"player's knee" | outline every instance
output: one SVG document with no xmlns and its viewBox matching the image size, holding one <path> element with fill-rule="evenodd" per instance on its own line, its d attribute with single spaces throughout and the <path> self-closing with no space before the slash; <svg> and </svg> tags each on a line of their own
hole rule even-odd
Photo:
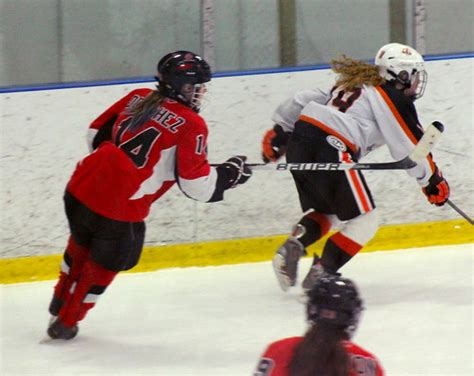
<svg viewBox="0 0 474 376">
<path fill-rule="evenodd" d="M 322 237 L 327 234 L 331 227 L 331 221 L 329 217 L 323 214 L 315 212 L 311 212 L 304 215 L 297 224 L 293 228 L 292 236 L 296 237 L 306 247 L 312 244 L 318 240 Z"/>
<path fill-rule="evenodd" d="M 341 233 L 353 240 L 359 244 L 364 245 L 373 238 L 377 231 L 379 226 L 378 216 L 377 209 L 371 211 L 358 216 L 348 221 L 341 230 Z"/>
</svg>

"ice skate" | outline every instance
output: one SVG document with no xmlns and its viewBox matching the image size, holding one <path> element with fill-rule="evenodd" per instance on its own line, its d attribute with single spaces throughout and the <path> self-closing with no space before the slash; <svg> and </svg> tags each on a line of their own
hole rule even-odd
<svg viewBox="0 0 474 376">
<path fill-rule="evenodd" d="M 306 254 L 306 251 L 300 241 L 294 238 L 288 238 L 288 240 L 279 248 L 272 261 L 274 271 L 280 286 L 283 291 L 287 291 L 292 286 L 296 285 L 297 271 L 299 259 Z"/>
<path fill-rule="evenodd" d="M 56 318 L 49 326 L 47 332 L 48 336 L 52 339 L 60 339 L 69 340 L 73 338 L 77 335 L 78 331 L 78 326 L 74 325 L 73 327 L 69 327 L 65 326 L 59 318 Z"/>
<path fill-rule="evenodd" d="M 55 296 L 53 296 L 49 308 L 49 313 L 54 316 L 57 316 L 63 304 L 63 301 L 57 297 Z"/>
<path fill-rule="evenodd" d="M 324 269 L 320 262 L 320 260 L 319 256 L 315 255 L 314 256 L 313 263 L 308 273 L 304 279 L 302 283 L 303 290 L 306 292 L 310 290 L 316 284 L 317 280 L 323 276 L 328 274 Z"/>
</svg>

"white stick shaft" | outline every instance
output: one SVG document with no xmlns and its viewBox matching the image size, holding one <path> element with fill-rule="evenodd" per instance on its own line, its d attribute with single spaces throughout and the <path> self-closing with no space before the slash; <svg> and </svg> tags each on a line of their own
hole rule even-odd
<svg viewBox="0 0 474 376">
<path fill-rule="evenodd" d="M 439 139 L 443 131 L 443 127 L 440 122 L 435 122 L 427 127 L 423 136 L 418 143 L 413 151 L 409 156 L 410 159 L 417 163 L 424 159 L 428 154 L 432 150 Z"/>
</svg>

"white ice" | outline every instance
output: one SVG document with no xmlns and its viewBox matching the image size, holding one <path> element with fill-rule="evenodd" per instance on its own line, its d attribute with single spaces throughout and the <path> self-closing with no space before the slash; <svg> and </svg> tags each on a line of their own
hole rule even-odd
<svg viewBox="0 0 474 376">
<path fill-rule="evenodd" d="M 268 343 L 284 337 L 302 334 L 305 330 L 304 307 L 298 300 L 298 289 L 285 294 L 279 290 L 269 262 L 228 266 L 163 270 L 141 274 L 121 274 L 81 324 L 79 336 L 75 340 L 38 344 L 44 335 L 48 318 L 47 309 L 54 281 L 1 286 L 1 333 L 0 372 L 2 376 L 25 375 L 251 375 L 257 359 Z M 474 244 L 358 254 L 342 271 L 358 283 L 366 306 L 355 341 L 379 357 L 388 375 L 473 375 L 473 274 Z M 308 269 L 310 260 L 305 258 L 301 264 L 301 275 Z"/>
</svg>

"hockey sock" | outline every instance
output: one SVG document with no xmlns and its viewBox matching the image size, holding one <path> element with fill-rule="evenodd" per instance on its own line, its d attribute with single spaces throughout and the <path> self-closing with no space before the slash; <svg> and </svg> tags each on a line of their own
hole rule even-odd
<svg viewBox="0 0 474 376">
<path fill-rule="evenodd" d="M 72 283 L 76 280 L 85 261 L 89 254 L 89 250 L 85 247 L 78 245 L 70 235 L 61 265 L 59 279 L 54 289 L 53 298 L 49 307 L 49 311 L 52 315 L 57 316 L 61 307 L 68 296 Z"/>
<path fill-rule="evenodd" d="M 340 232 L 337 232 L 328 239 L 324 247 L 321 260 L 321 263 L 324 269 L 330 273 L 335 273 L 354 256 L 358 253 L 363 246 L 353 240 Z"/>
<path fill-rule="evenodd" d="M 84 318 L 89 310 L 94 307 L 97 300 L 102 293 L 106 290 L 107 286 L 111 283 L 118 272 L 106 269 L 89 258 L 85 262 L 78 278 L 71 288 L 71 294 L 59 312 L 59 317 L 66 327 L 71 327 Z"/>
<path fill-rule="evenodd" d="M 296 226 L 294 233 L 294 236 L 302 243 L 305 248 L 312 244 L 328 233 L 331 227 L 331 224 L 327 216 L 319 213 L 314 212 L 310 212 L 303 217 Z M 302 231 L 302 235 L 297 232 Z"/>
<path fill-rule="evenodd" d="M 321 262 L 322 266 L 329 272 L 335 273 L 356 254 L 357 254 L 364 245 L 368 243 L 371 238 L 375 235 L 378 227 L 378 222 L 376 210 L 375 209 L 360 215 L 348 221 L 340 231 L 330 237 L 324 247 Z"/>
</svg>

